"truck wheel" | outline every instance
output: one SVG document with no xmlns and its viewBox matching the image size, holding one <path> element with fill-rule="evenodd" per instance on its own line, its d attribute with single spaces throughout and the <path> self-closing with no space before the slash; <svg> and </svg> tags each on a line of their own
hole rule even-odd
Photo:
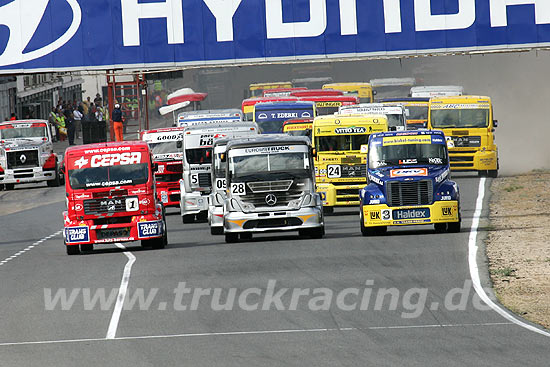
<svg viewBox="0 0 550 367">
<path fill-rule="evenodd" d="M 323 207 L 324 214 L 330 215 L 334 213 L 334 207 Z"/>
<path fill-rule="evenodd" d="M 60 185 L 60 177 L 59 170 L 57 165 L 56 163 L 55 170 L 55 176 L 54 180 L 48 180 L 47 182 L 47 186 L 50 187 L 59 187 Z"/>
<path fill-rule="evenodd" d="M 68 255 L 76 255 L 80 254 L 80 249 L 78 245 L 66 245 L 65 243 L 67 254 Z"/>
<path fill-rule="evenodd" d="M 313 239 L 319 239 L 323 238 L 324 234 L 325 234 L 324 227 L 325 226 L 321 226 L 321 227 L 311 229 L 309 233 L 309 237 Z"/>
<path fill-rule="evenodd" d="M 205 211 L 198 213 L 196 216 L 197 221 L 198 221 L 202 222 L 207 220 L 208 214 L 208 212 L 203 212 Z"/>
<path fill-rule="evenodd" d="M 5 190 L 8 191 L 14 190 L 15 184 L 11 183 L 12 184 L 5 184 Z"/>
<path fill-rule="evenodd" d="M 211 233 L 211 235 L 223 235 L 224 233 L 224 228 L 222 227 L 210 227 Z"/>
<path fill-rule="evenodd" d="M 164 227 L 163 236 L 160 238 L 156 239 L 153 243 L 152 247 L 155 249 L 162 249 L 166 247 L 168 243 L 168 239 L 167 232 L 166 228 L 167 228 L 166 224 L 166 220 L 164 218 L 163 223 L 163 229 Z"/>
<path fill-rule="evenodd" d="M 481 177 L 487 177 L 488 173 L 489 172 L 485 170 L 482 170 L 478 171 L 478 176 Z"/>
<path fill-rule="evenodd" d="M 253 234 L 251 233 L 241 233 L 240 235 L 240 239 L 245 240 L 251 240 L 253 238 Z"/>
<path fill-rule="evenodd" d="M 92 252 L 93 250 L 93 244 L 82 244 L 84 245 L 80 245 L 80 248 L 81 252 Z"/>
<path fill-rule="evenodd" d="M 457 222 L 449 223 L 447 225 L 447 232 L 452 233 L 459 233 L 461 230 L 461 221 Z"/>
<path fill-rule="evenodd" d="M 225 242 L 228 243 L 237 243 L 239 239 L 239 237 L 237 233 L 225 233 Z"/>
<path fill-rule="evenodd" d="M 185 225 L 186 224 L 194 223 L 195 216 L 193 215 L 183 215 L 182 217 L 182 221 Z"/>
<path fill-rule="evenodd" d="M 446 232 L 448 227 L 448 223 L 435 223 L 434 226 L 436 232 L 438 233 L 442 233 Z"/>
<path fill-rule="evenodd" d="M 488 177 L 493 178 L 497 178 L 498 176 L 498 170 L 489 170 L 488 173 Z"/>
</svg>

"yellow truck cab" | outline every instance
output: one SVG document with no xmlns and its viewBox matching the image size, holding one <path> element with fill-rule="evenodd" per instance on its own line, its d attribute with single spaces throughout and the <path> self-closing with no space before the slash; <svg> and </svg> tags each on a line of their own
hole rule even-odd
<svg viewBox="0 0 550 367">
<path fill-rule="evenodd" d="M 374 100 L 374 96 L 372 87 L 370 83 L 360 82 L 352 82 L 350 83 L 332 83 L 323 85 L 322 89 L 330 89 L 339 90 L 343 92 L 348 95 L 356 95 L 360 98 L 360 103 L 372 103 Z"/>
<path fill-rule="evenodd" d="M 365 186 L 367 181 L 366 168 L 366 162 L 369 136 L 374 133 L 388 131 L 388 123 L 385 115 L 372 115 L 344 114 L 342 115 L 328 115 L 315 118 L 313 123 L 312 144 L 316 151 L 315 164 L 317 190 L 320 194 L 326 213 L 332 213 L 335 206 L 359 206 L 359 190 Z"/>
<path fill-rule="evenodd" d="M 266 82 L 264 83 L 253 83 L 249 85 L 249 89 L 245 94 L 245 98 L 256 97 L 260 97 L 263 95 L 263 91 L 265 90 L 283 88 L 293 88 L 292 82 Z"/>
<path fill-rule="evenodd" d="M 497 177 L 499 168 L 498 155 L 498 149 L 496 144 L 494 131 L 498 124 L 493 118 L 493 108 L 490 96 L 454 96 L 452 97 L 440 97 L 431 99 L 429 105 L 428 129 L 434 129 L 443 130 L 448 141 L 449 146 L 450 166 L 452 171 L 477 171 L 480 176 Z"/>
</svg>

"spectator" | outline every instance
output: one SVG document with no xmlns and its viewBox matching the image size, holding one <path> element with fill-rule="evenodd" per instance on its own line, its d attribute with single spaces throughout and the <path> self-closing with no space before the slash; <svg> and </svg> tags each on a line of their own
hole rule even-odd
<svg viewBox="0 0 550 367">
<path fill-rule="evenodd" d="M 88 115 L 88 111 L 90 107 L 91 103 L 90 97 L 88 96 L 86 101 L 84 101 L 82 102 L 83 110 L 84 110 L 83 115 Z"/>
<path fill-rule="evenodd" d="M 97 105 L 101 104 L 102 102 L 102 98 L 100 94 L 98 93 L 97 93 L 95 98 L 94 100 L 94 104 Z"/>
<path fill-rule="evenodd" d="M 71 113 L 70 108 L 66 110 L 67 115 L 65 120 L 67 132 L 69 143 L 69 145 L 75 145 L 74 141 L 75 137 L 75 124 L 74 115 L 72 111 Z"/>
<path fill-rule="evenodd" d="M 73 112 L 74 120 L 75 135 L 78 140 L 80 137 L 80 133 L 82 128 L 83 108 L 81 103 Z"/>
<path fill-rule="evenodd" d="M 88 113 L 88 121 L 92 122 L 95 121 L 96 121 L 96 108 L 93 102 L 90 105 L 90 107 Z"/>
<path fill-rule="evenodd" d="M 57 120 L 56 109 L 57 108 L 53 107 L 48 118 L 52 131 L 52 140 L 55 142 L 59 140 L 59 132 L 57 124 Z"/>
<path fill-rule="evenodd" d="M 10 117 L 10 121 L 14 121 L 17 120 L 16 114 L 14 113 L 12 113 Z"/>
<path fill-rule="evenodd" d="M 113 129 L 115 133 L 115 140 L 118 141 L 123 141 L 123 118 L 120 104 L 116 103 L 114 107 L 112 114 Z"/>
<path fill-rule="evenodd" d="M 67 132 L 65 124 L 65 117 L 62 111 L 58 109 L 56 115 L 56 120 L 59 132 L 59 140 L 61 141 L 65 141 L 67 137 Z"/>
</svg>

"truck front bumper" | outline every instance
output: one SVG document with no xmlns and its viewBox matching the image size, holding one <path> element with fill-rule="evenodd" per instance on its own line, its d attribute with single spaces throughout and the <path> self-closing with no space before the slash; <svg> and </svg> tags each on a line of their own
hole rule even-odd
<svg viewBox="0 0 550 367">
<path fill-rule="evenodd" d="M 409 207 L 390 207 L 385 204 L 377 205 L 362 205 L 363 226 L 368 227 L 393 226 L 414 225 L 460 222 L 459 205 L 458 201 L 437 201 L 430 205 Z"/>
<path fill-rule="evenodd" d="M 200 192 L 196 192 L 188 193 L 182 192 L 180 202 L 181 215 L 193 215 L 208 211 L 208 195 L 201 195 Z"/>
<path fill-rule="evenodd" d="M 321 198 L 325 207 L 347 206 L 357 206 L 360 204 L 359 191 L 366 186 L 366 182 L 359 183 L 351 183 L 343 185 L 334 185 L 330 183 L 317 183 L 317 191 L 321 196 Z"/>
<path fill-rule="evenodd" d="M 180 187 L 179 182 L 171 182 L 167 183 L 156 183 L 157 199 L 158 201 L 163 203 L 164 207 L 178 207 L 180 204 L 181 195 L 180 197 Z"/>
<path fill-rule="evenodd" d="M 321 207 L 306 207 L 298 210 L 290 211 L 264 212 L 255 213 L 233 212 L 225 213 L 224 218 L 224 231 L 231 233 L 250 233 L 265 232 L 294 231 L 304 229 L 324 227 L 324 220 Z"/>
<path fill-rule="evenodd" d="M 28 183 L 41 182 L 45 181 L 54 180 L 56 176 L 55 170 L 45 170 L 41 167 L 32 167 L 30 168 L 11 169 L 7 169 L 2 173 L 0 173 L 0 184 L 17 184 Z"/>
<path fill-rule="evenodd" d="M 211 205 L 210 207 L 209 205 L 209 212 L 208 216 L 209 222 L 210 227 L 217 227 L 219 228 L 224 227 L 224 222 L 223 218 L 224 214 L 224 210 L 223 206 L 215 206 Z"/>
<path fill-rule="evenodd" d="M 449 149 L 450 166 L 452 171 L 461 171 L 465 172 L 470 171 L 479 171 L 498 170 L 498 155 L 496 151 L 479 151 L 471 152 L 464 150 L 457 150 Z"/>
</svg>

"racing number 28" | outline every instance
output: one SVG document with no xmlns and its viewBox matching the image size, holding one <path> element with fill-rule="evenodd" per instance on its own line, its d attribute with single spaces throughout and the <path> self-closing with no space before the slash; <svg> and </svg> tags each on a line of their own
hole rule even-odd
<svg viewBox="0 0 550 367">
<path fill-rule="evenodd" d="M 232 183 L 231 186 L 231 193 L 235 195 L 242 195 L 246 194 L 246 190 L 245 183 Z"/>
</svg>

